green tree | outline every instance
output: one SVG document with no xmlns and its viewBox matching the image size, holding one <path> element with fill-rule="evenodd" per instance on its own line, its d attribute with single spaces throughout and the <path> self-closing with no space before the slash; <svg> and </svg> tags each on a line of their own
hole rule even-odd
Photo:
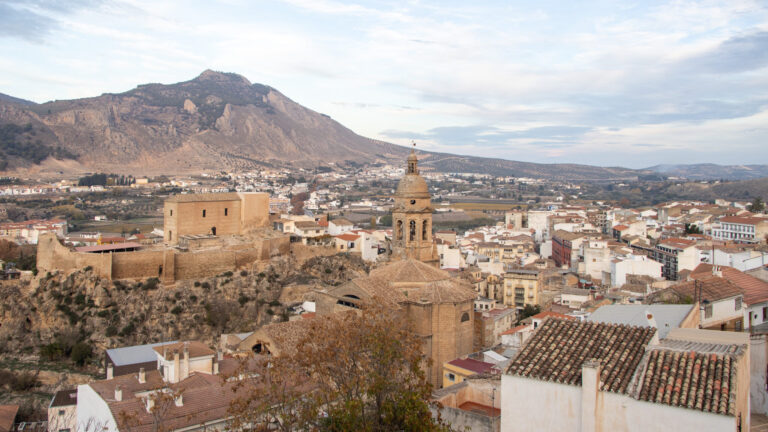
<svg viewBox="0 0 768 432">
<path fill-rule="evenodd" d="M 760 213 L 764 211 L 765 209 L 765 205 L 761 198 L 757 196 L 748 207 L 748 210 L 754 213 Z"/>
<path fill-rule="evenodd" d="M 533 306 L 529 304 L 526 304 L 520 313 L 518 320 L 521 321 L 528 317 L 533 316 L 541 312 L 540 306 L 538 305 Z"/>
</svg>

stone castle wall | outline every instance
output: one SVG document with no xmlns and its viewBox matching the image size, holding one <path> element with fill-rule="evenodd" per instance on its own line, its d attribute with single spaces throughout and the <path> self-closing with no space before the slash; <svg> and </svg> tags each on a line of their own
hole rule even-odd
<svg viewBox="0 0 768 432">
<path fill-rule="evenodd" d="M 157 277 L 164 283 L 172 283 L 178 280 L 192 279 L 208 277 L 247 266 L 255 262 L 268 259 L 273 256 L 291 253 L 289 237 L 281 237 L 257 240 L 238 249 L 214 249 L 190 252 L 181 252 L 172 248 L 156 250 L 94 254 L 73 251 L 61 244 L 54 234 L 44 234 L 38 244 L 37 267 L 40 272 L 55 271 L 70 271 L 90 266 L 96 274 L 108 279 L 139 279 Z"/>
</svg>

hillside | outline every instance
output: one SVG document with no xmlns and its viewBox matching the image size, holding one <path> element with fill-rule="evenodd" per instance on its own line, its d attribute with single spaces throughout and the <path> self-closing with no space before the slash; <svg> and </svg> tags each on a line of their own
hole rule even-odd
<svg viewBox="0 0 768 432">
<path fill-rule="evenodd" d="M 691 180 L 709 180 L 713 179 L 736 180 L 747 180 L 768 177 L 768 165 L 728 165 L 706 164 L 668 165 L 657 165 L 652 167 L 646 168 L 646 170 L 669 176 L 683 177 Z"/>
<path fill-rule="evenodd" d="M 0 169 L 8 174 L 107 172 L 140 175 L 198 173 L 202 171 L 247 170 L 262 167 L 310 167 L 333 164 L 340 166 L 370 163 L 401 163 L 409 148 L 362 137 L 325 115 L 301 106 L 272 87 L 250 83 L 244 76 L 207 70 L 194 79 L 176 84 L 145 84 L 125 92 L 73 100 L 61 100 L 37 104 L 0 93 L 0 126 L 9 125 L 34 131 L 34 137 L 24 136 L 12 142 L 15 153 L 2 150 Z M 651 174 L 655 171 L 570 164 L 541 164 L 440 153 L 421 152 L 424 168 L 445 172 L 467 172 L 564 180 L 623 180 Z M 676 175 L 683 167 L 663 168 L 666 175 Z"/>
</svg>

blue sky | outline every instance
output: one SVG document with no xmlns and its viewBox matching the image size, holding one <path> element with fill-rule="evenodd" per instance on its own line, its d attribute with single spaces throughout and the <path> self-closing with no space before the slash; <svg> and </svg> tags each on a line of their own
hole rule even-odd
<svg viewBox="0 0 768 432">
<path fill-rule="evenodd" d="M 171 83 L 191 79 L 207 68 L 241 74 L 253 82 L 270 85 L 301 104 L 330 116 L 361 135 L 402 144 L 415 140 L 423 149 L 545 163 L 561 162 L 642 167 L 658 164 L 711 162 L 725 164 L 768 163 L 768 3 L 763 0 L 689 1 L 380 1 L 358 2 L 295 0 L 272 1 L 244 0 L 195 1 L 121 0 L 0 0 L 0 92 L 39 102 L 121 92 L 147 82 Z"/>
</svg>

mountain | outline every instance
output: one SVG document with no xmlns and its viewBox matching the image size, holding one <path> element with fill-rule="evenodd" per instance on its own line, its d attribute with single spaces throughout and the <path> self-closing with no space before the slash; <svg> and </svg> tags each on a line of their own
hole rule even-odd
<svg viewBox="0 0 768 432">
<path fill-rule="evenodd" d="M 667 164 L 665 165 L 657 165 L 645 169 L 668 176 L 682 177 L 692 180 L 709 180 L 713 179 L 736 180 L 747 180 L 768 177 L 768 165 L 733 165 L 699 164 L 675 165 Z"/>
<path fill-rule="evenodd" d="M 262 167 L 313 167 L 321 165 L 352 166 L 368 163 L 402 163 L 408 148 L 362 137 L 325 115 L 303 107 L 270 86 L 251 83 L 240 75 L 207 70 L 192 80 L 174 84 L 144 84 L 126 92 L 82 99 L 53 101 L 39 104 L 0 94 L 0 128 L 8 128 L 5 141 L 0 148 L 0 169 L 9 174 L 95 172 L 142 175 L 196 173 L 203 171 L 246 170 Z M 420 151 L 423 169 L 445 172 L 469 172 L 499 175 L 567 180 L 606 180 L 631 179 L 646 175 L 655 175 L 653 171 L 569 164 L 540 164 Z"/>
</svg>

